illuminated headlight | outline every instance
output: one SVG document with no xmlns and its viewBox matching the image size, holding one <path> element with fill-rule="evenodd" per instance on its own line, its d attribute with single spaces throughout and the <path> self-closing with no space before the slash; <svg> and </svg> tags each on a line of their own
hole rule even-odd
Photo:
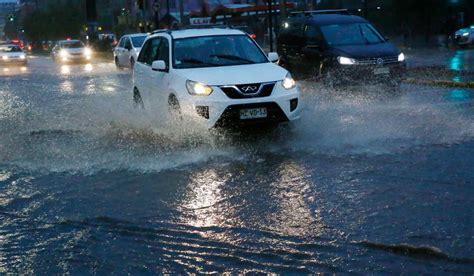
<svg viewBox="0 0 474 276">
<path fill-rule="evenodd" d="M 7 56 L 2 56 L 2 60 L 7 60 L 10 58 Z"/>
<path fill-rule="evenodd" d="M 350 58 L 346 57 L 338 57 L 337 59 L 339 63 L 339 64 L 344 65 L 351 65 L 356 64 L 356 63 L 355 59 Z"/>
<path fill-rule="evenodd" d="M 294 79 L 292 77 L 290 73 L 288 73 L 282 81 L 281 83 L 283 87 L 287 90 L 293 89 L 296 85 L 296 83 Z"/>
<path fill-rule="evenodd" d="M 89 48 L 85 48 L 83 53 L 84 53 L 85 56 L 91 56 L 92 54 L 92 50 Z"/>
<path fill-rule="evenodd" d="M 62 51 L 61 49 L 59 53 L 60 57 L 64 58 L 68 56 L 68 52 L 67 51 L 63 49 Z"/>
<path fill-rule="evenodd" d="M 26 59 L 26 55 L 20 55 L 20 59 L 25 60 Z"/>
<path fill-rule="evenodd" d="M 400 53 L 398 56 L 398 62 L 403 62 L 405 59 L 405 57 L 403 53 Z"/>
<path fill-rule="evenodd" d="M 187 80 L 186 82 L 186 86 L 189 94 L 193 95 L 202 96 L 209 96 L 213 91 L 212 87 L 209 86 L 198 82 L 190 81 L 192 80 Z"/>
<path fill-rule="evenodd" d="M 466 32 L 461 35 L 463 36 L 469 36 L 470 33 L 468 32 Z"/>
</svg>

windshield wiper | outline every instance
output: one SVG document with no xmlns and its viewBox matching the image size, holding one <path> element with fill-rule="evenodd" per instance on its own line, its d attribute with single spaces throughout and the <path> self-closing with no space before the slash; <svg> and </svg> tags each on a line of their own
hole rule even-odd
<svg viewBox="0 0 474 276">
<path fill-rule="evenodd" d="M 237 56 L 233 55 L 211 55 L 211 57 L 223 58 L 225 59 L 239 61 L 240 61 L 246 62 L 250 64 L 256 63 L 254 61 Z"/>
<path fill-rule="evenodd" d="M 186 63 L 193 64 L 206 65 L 217 66 L 217 64 L 208 63 L 198 59 L 191 58 L 188 58 L 180 60 L 181 62 Z"/>
</svg>

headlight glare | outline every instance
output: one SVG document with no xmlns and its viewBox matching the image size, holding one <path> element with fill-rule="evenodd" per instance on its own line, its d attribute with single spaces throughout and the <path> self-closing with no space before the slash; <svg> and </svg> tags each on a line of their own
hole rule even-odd
<svg viewBox="0 0 474 276">
<path fill-rule="evenodd" d="M 66 50 L 63 49 L 59 51 L 59 55 L 64 58 L 65 57 L 67 57 L 68 53 Z"/>
<path fill-rule="evenodd" d="M 92 50 L 89 48 L 85 48 L 83 53 L 84 53 L 85 56 L 91 56 L 92 54 Z"/>
<path fill-rule="evenodd" d="M 398 62 L 403 62 L 405 59 L 405 57 L 403 53 L 400 53 L 398 56 Z"/>
<path fill-rule="evenodd" d="M 282 81 L 281 83 L 283 87 L 287 90 L 293 89 L 296 85 L 296 83 L 294 79 L 292 77 L 290 73 L 288 73 Z"/>
<path fill-rule="evenodd" d="M 469 36 L 470 33 L 468 32 L 466 32 L 461 35 L 463 36 Z"/>
<path fill-rule="evenodd" d="M 341 57 L 338 57 L 337 59 L 339 63 L 339 64 L 344 65 L 352 65 L 356 63 L 356 62 L 353 58 L 343 57 L 339 56 Z"/>
<path fill-rule="evenodd" d="M 26 60 L 26 55 L 22 54 L 24 55 L 20 55 L 20 59 L 24 60 L 25 58 Z"/>
<path fill-rule="evenodd" d="M 186 83 L 186 87 L 188 91 L 188 93 L 192 95 L 203 96 L 209 96 L 213 91 L 212 87 L 209 86 L 201 83 L 189 80 L 187 80 Z"/>
<path fill-rule="evenodd" d="M 3 61 L 4 60 L 8 60 L 9 59 L 8 56 L 2 56 Z"/>
</svg>

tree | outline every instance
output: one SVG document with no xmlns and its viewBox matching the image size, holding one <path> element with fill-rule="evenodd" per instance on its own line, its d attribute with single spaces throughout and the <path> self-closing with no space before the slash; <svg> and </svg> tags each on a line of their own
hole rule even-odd
<svg viewBox="0 0 474 276">
<path fill-rule="evenodd" d="M 48 6 L 45 10 L 37 10 L 24 18 L 23 23 L 23 27 L 25 31 L 25 35 L 32 41 L 65 39 L 67 37 L 76 37 L 80 35 L 81 29 L 85 22 L 85 16 L 81 6 L 68 4 L 63 4 L 61 3 Z"/>
</svg>

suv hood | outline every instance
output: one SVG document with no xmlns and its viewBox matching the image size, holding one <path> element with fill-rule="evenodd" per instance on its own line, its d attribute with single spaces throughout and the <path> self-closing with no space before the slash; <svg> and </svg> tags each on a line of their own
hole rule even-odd
<svg viewBox="0 0 474 276">
<path fill-rule="evenodd" d="M 232 85 L 280 81 L 289 73 L 283 68 L 275 64 L 268 62 L 269 63 L 256 64 L 225 66 L 200 68 L 180 69 L 176 69 L 176 72 L 184 78 L 213 86 L 224 85 Z"/>
<path fill-rule="evenodd" d="M 380 57 L 395 56 L 399 55 L 400 52 L 393 44 L 386 42 L 378 44 L 358 45 L 332 46 L 334 54 L 341 55 L 352 58 L 375 58 Z"/>
</svg>

